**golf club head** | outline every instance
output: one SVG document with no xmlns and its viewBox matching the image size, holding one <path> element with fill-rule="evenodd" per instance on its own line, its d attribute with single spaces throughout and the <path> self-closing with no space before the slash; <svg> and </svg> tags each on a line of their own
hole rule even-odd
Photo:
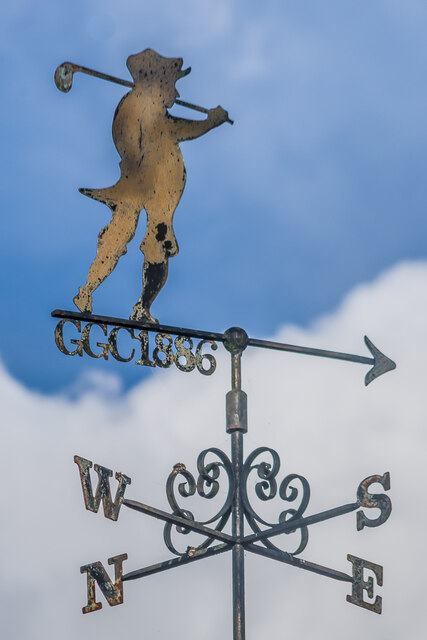
<svg viewBox="0 0 427 640">
<path fill-rule="evenodd" d="M 71 90 L 72 85 L 74 69 L 74 64 L 67 62 L 65 62 L 60 65 L 57 68 L 54 75 L 55 83 L 58 89 L 63 92 L 67 92 Z"/>
</svg>

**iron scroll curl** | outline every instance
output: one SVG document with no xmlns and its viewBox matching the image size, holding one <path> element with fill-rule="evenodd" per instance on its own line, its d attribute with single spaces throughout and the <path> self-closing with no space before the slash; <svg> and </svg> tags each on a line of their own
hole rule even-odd
<svg viewBox="0 0 427 640">
<path fill-rule="evenodd" d="M 227 455 L 218 448 L 213 447 L 203 450 L 199 455 L 197 461 L 198 476 L 197 480 L 186 468 L 184 464 L 180 463 L 176 464 L 168 477 L 166 485 L 167 498 L 173 514 L 194 522 L 195 518 L 192 512 L 179 506 L 175 488 L 183 499 L 198 494 L 201 498 L 212 499 L 219 493 L 221 470 L 224 470 L 227 477 L 228 485 L 227 495 L 221 508 L 211 517 L 205 521 L 197 521 L 204 525 L 216 523 L 215 530 L 222 531 L 227 523 L 231 514 L 233 496 L 235 489 L 234 475 L 231 462 Z M 176 548 L 172 540 L 173 527 L 180 534 L 187 535 L 191 531 L 182 526 L 177 526 L 166 522 L 163 534 L 166 546 L 174 555 L 183 556 L 188 554 L 189 550 L 181 552 Z M 198 546 L 194 548 L 197 550 L 206 549 L 215 541 L 211 538 L 207 538 Z M 206 458 L 210 454 L 216 456 L 217 460 L 207 462 Z M 176 486 L 176 482 L 181 475 L 181 482 Z"/>
<path fill-rule="evenodd" d="M 310 489 L 308 481 L 299 474 L 288 474 L 278 486 L 277 478 L 280 468 L 280 458 L 276 451 L 267 447 L 261 447 L 253 451 L 247 458 L 243 466 L 240 488 L 236 484 L 231 461 L 225 453 L 214 447 L 203 450 L 199 455 L 197 461 L 198 479 L 181 463 L 176 464 L 167 479 L 166 488 L 167 499 L 173 514 L 192 522 L 196 521 L 192 511 L 181 506 L 178 498 L 188 498 L 196 495 L 206 499 L 216 498 L 220 489 L 221 471 L 225 472 L 228 484 L 227 495 L 220 509 L 211 517 L 205 521 L 197 520 L 200 524 L 207 525 L 215 524 L 215 531 L 223 531 L 231 515 L 234 492 L 240 490 L 245 518 L 254 533 L 260 533 L 263 527 L 272 527 L 276 524 L 296 520 L 304 514 L 310 499 Z M 296 505 L 280 511 L 277 522 L 269 522 L 258 514 L 252 505 L 248 493 L 249 478 L 255 470 L 259 481 L 255 483 L 254 490 L 257 498 L 263 502 L 271 501 L 278 495 L 284 501 Z M 164 541 L 169 551 L 178 556 L 184 556 L 197 550 L 207 549 L 214 542 L 213 538 L 207 537 L 198 547 L 189 547 L 184 551 L 179 551 L 172 540 L 173 531 L 186 536 L 191 531 L 184 526 L 166 523 L 164 527 Z M 308 541 L 308 527 L 298 527 L 300 535 L 299 543 L 292 555 L 298 555 L 306 548 Z M 267 538 L 260 540 L 266 548 L 283 551 Z M 207 461 L 208 455 L 213 455 L 217 459 Z M 287 530 L 286 535 L 293 534 L 297 530 Z M 262 455 L 269 458 L 258 460 Z"/>
<path fill-rule="evenodd" d="M 254 488 L 257 498 L 264 502 L 274 499 L 277 495 L 278 487 L 276 478 L 280 469 L 280 458 L 276 451 L 268 447 L 260 447 L 253 451 L 247 458 L 243 466 L 242 479 L 242 499 L 245 517 L 253 532 L 258 533 L 262 531 L 261 526 L 272 527 L 277 523 L 271 523 L 261 517 L 252 506 L 248 494 L 248 479 L 255 470 L 259 479 Z M 308 481 L 302 476 L 298 474 L 289 474 L 281 482 L 279 488 L 279 497 L 286 502 L 295 502 L 299 498 L 299 503 L 297 507 L 285 509 L 279 514 L 278 523 L 288 522 L 301 517 L 307 508 L 310 498 L 310 487 Z M 300 541 L 296 550 L 291 555 L 298 555 L 306 548 L 308 541 L 308 527 L 300 527 Z M 268 539 L 261 539 L 262 544 L 268 548 L 283 551 Z M 270 461 L 262 460 L 257 463 L 256 459 L 265 454 L 270 457 Z M 286 531 L 287 535 L 295 532 L 295 530 Z M 295 480 L 301 487 L 295 486 Z"/>
</svg>

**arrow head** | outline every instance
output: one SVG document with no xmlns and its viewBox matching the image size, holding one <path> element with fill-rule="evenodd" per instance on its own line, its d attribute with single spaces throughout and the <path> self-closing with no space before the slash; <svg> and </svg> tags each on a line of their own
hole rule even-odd
<svg viewBox="0 0 427 640">
<path fill-rule="evenodd" d="M 366 386 L 372 382 L 373 380 L 387 372 L 392 370 L 396 368 L 396 363 L 392 360 L 387 357 L 378 349 L 374 345 L 367 336 L 364 336 L 365 343 L 368 348 L 373 355 L 374 365 L 368 372 L 365 377 L 365 384 Z"/>
</svg>

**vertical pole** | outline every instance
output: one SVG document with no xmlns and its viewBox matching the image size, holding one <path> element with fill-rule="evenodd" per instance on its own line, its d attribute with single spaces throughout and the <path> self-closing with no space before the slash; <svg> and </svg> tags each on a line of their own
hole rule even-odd
<svg viewBox="0 0 427 640">
<path fill-rule="evenodd" d="M 231 355 L 231 377 L 232 389 L 226 394 L 226 430 L 231 436 L 231 459 L 234 475 L 234 493 L 232 507 L 232 535 L 239 538 L 244 536 L 244 514 L 241 495 L 243 460 L 243 436 L 247 429 L 247 396 L 241 388 L 241 355 L 247 344 L 247 335 L 242 329 L 232 328 L 225 332 L 224 344 Z M 244 555 L 244 547 L 238 543 L 233 546 L 232 553 L 232 578 L 233 614 L 233 640 L 245 640 L 245 606 Z"/>
<path fill-rule="evenodd" d="M 244 550 L 241 544 L 235 544 L 232 550 L 233 597 L 233 640 L 245 640 L 245 591 L 244 568 Z M 244 533 L 244 520 L 241 497 L 241 477 L 243 462 L 243 432 L 239 430 L 234 430 L 231 434 L 231 458 L 234 471 L 235 486 L 235 490 L 232 508 L 232 535 L 238 537 L 243 537 Z M 232 367 L 236 366 L 234 361 L 237 356 L 232 356 L 233 362 Z M 240 369 L 240 353 L 238 357 Z"/>
</svg>

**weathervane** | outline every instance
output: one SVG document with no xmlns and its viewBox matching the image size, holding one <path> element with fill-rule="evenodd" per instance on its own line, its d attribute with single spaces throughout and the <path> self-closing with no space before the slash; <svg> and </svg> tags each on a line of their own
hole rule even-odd
<svg viewBox="0 0 427 640">
<path fill-rule="evenodd" d="M 247 395 L 242 389 L 241 358 L 247 347 L 262 348 L 349 361 L 371 366 L 365 377 L 365 385 L 397 366 L 365 336 L 370 357 L 250 338 L 243 329 L 234 327 L 222 333 L 159 324 L 150 314 L 151 304 L 166 281 L 168 258 L 176 255 L 178 248 L 172 227 L 172 217 L 184 189 L 185 171 L 178 145 L 180 141 L 197 137 L 229 119 L 222 107 L 210 110 L 179 101 L 185 106 L 207 112 L 205 121 L 190 121 L 171 117 L 166 110 L 176 101 L 175 81 L 190 71 L 182 69 L 182 59 L 163 58 L 149 48 L 126 61 L 135 83 L 122 80 L 69 63 L 62 64 L 55 73 L 56 84 L 63 92 L 70 89 L 74 71 L 81 71 L 134 88 L 120 103 L 113 122 L 113 137 L 121 158 L 121 176 L 116 185 L 107 189 L 81 189 L 83 193 L 108 205 L 113 213 L 111 221 L 99 236 L 97 255 L 89 271 L 88 280 L 74 300 L 80 312 L 56 310 L 51 315 L 59 320 L 54 333 L 56 344 L 63 354 L 116 360 L 165 369 L 173 365 L 183 372 L 197 370 L 204 375 L 212 375 L 217 367 L 214 355 L 203 351 L 206 346 L 215 351 L 219 341 L 231 355 L 231 389 L 226 395 L 226 430 L 231 438 L 231 455 L 215 447 L 207 448 L 198 455 L 196 477 L 181 462 L 175 465 L 167 480 L 166 491 L 170 513 L 124 497 L 131 478 L 122 473 L 114 474 L 118 484 L 113 501 L 110 485 L 111 469 L 95 463 L 98 484 L 94 492 L 90 470 L 93 462 L 80 456 L 73 457 L 78 466 L 86 509 L 96 513 L 102 501 L 105 517 L 117 521 L 122 505 L 165 522 L 163 534 L 166 546 L 173 556 L 161 562 L 122 574 L 126 553 L 110 557 L 107 562 L 114 567 L 114 578 L 110 577 L 102 562 L 98 561 L 80 567 L 87 579 L 87 602 L 82 613 L 92 612 L 103 607 L 96 597 L 97 585 L 110 606 L 123 603 L 123 583 L 229 551 L 232 555 L 233 607 L 233 639 L 245 639 L 244 551 L 252 553 L 351 584 L 351 590 L 346 601 L 381 614 L 382 598 L 374 593 L 374 577 L 365 575 L 365 569 L 373 572 L 377 585 L 383 585 L 382 566 L 350 554 L 351 575 L 299 558 L 308 545 L 310 527 L 319 522 L 355 511 L 357 531 L 383 524 L 391 514 L 391 500 L 385 493 L 371 493 L 371 485 L 380 484 L 386 492 L 391 488 L 389 472 L 368 476 L 359 484 L 354 502 L 309 515 L 305 515 L 310 499 L 310 485 L 304 477 L 291 472 L 278 484 L 280 461 L 277 451 L 261 446 L 245 457 L 243 451 L 243 438 L 247 430 Z M 135 232 L 139 214 L 143 207 L 147 214 L 147 231 L 141 247 L 145 257 L 143 272 L 143 292 L 129 320 L 92 314 L 92 293 L 114 268 Z M 181 500 L 196 495 L 209 500 L 224 498 L 215 514 L 206 521 L 199 521 Z M 289 506 L 280 512 L 276 522 L 271 522 L 259 514 L 253 502 L 254 497 L 265 503 L 278 496 Z M 176 540 L 192 532 L 203 536 L 200 544 L 179 550 Z M 93 348 L 93 332 L 104 338 Z M 366 510 L 379 509 L 378 517 L 369 517 Z M 288 543 L 286 550 L 273 543 L 273 539 Z M 154 332 L 155 347 L 148 340 Z M 225 482 L 226 493 L 220 492 Z"/>
</svg>

